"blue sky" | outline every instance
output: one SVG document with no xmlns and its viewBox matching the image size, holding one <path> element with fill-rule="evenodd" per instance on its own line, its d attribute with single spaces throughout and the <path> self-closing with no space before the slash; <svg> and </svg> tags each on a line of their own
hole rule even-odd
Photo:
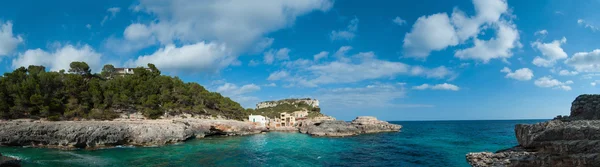
<svg viewBox="0 0 600 167">
<path fill-rule="evenodd" d="M 568 115 L 571 101 L 579 94 L 598 92 L 600 84 L 600 46 L 600 15 L 596 10 L 600 3 L 596 0 L 583 0 L 576 2 L 553 0 L 509 1 L 499 0 L 466 0 L 382 1 L 375 3 L 357 0 L 265 0 L 257 1 L 235 0 L 218 1 L 214 0 L 199 1 L 185 0 L 164 1 L 154 0 L 126 1 L 119 0 L 93 1 L 62 0 L 51 2 L 35 0 L 10 1 L 0 7 L 0 73 L 31 64 L 43 65 L 52 70 L 66 69 L 71 61 L 86 61 L 97 73 L 105 63 L 121 67 L 133 67 L 153 63 L 167 75 L 178 76 L 187 82 L 198 82 L 213 91 L 217 91 L 236 100 L 246 107 L 253 107 L 257 102 L 287 98 L 309 97 L 319 99 L 323 113 L 345 120 L 361 115 L 372 115 L 384 120 L 435 120 L 552 118 L 557 115 Z"/>
</svg>

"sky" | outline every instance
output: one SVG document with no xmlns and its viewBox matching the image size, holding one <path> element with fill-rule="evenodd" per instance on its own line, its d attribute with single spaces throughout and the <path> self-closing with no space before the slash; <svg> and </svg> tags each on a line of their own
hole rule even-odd
<svg viewBox="0 0 600 167">
<path fill-rule="evenodd" d="M 209 89 L 230 97 L 247 108 L 254 108 L 257 102 L 271 100 L 308 97 L 318 99 L 323 113 L 344 120 L 350 120 L 357 116 L 369 115 L 384 120 L 456 120 L 497 119 L 548 119 L 558 115 L 569 115 L 571 102 L 580 94 L 598 93 L 600 85 L 600 15 L 597 11 L 600 1 L 596 0 L 567 1 L 559 0 L 458 0 L 454 1 L 438 0 L 403 1 L 321 0 L 138 0 L 134 1 L 120 0 L 91 1 L 63 0 L 53 1 L 24 0 L 6 2 L 0 6 L 0 73 L 9 72 L 21 66 L 42 65 L 52 71 L 67 69 L 71 61 L 86 61 L 98 73 L 104 64 L 112 64 L 118 67 L 136 67 L 154 63 L 165 75 L 176 76 L 187 82 L 197 82 Z"/>
</svg>

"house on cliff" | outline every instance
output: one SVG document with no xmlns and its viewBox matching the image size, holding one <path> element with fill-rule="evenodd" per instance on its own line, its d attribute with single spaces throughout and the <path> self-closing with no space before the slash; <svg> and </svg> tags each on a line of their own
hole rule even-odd
<svg viewBox="0 0 600 167">
<path fill-rule="evenodd" d="M 134 74 L 134 69 L 136 68 L 115 68 L 116 73 L 120 75 Z M 149 71 L 153 71 L 149 68 L 143 68 Z"/>
<path fill-rule="evenodd" d="M 269 118 L 265 117 L 266 116 L 256 115 L 250 115 L 249 117 L 249 121 L 254 123 L 254 124 L 258 126 L 263 127 L 269 124 Z"/>
</svg>

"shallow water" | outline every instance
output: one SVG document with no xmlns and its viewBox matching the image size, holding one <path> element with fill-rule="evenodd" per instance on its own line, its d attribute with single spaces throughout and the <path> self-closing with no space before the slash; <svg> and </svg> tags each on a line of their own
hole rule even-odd
<svg viewBox="0 0 600 167">
<path fill-rule="evenodd" d="M 215 137 L 193 140 L 179 144 L 160 147 L 136 148 L 117 148 L 97 150 L 86 150 L 64 151 L 52 149 L 12 147 L 0 147 L 0 153 L 24 159 L 23 166 L 468 166 L 465 159 L 465 154 L 469 152 L 493 151 L 517 145 L 513 129 L 515 124 L 541 122 L 546 120 L 504 120 L 502 121 L 410 121 L 390 122 L 403 125 L 402 133 L 384 133 L 342 138 L 316 138 L 304 134 L 276 132 L 238 137 Z"/>
</svg>

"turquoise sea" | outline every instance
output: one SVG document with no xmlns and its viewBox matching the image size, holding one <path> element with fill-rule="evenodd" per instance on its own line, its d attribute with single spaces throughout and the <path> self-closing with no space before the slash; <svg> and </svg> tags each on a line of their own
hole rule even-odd
<svg viewBox="0 0 600 167">
<path fill-rule="evenodd" d="M 468 166 L 465 159 L 465 154 L 469 152 L 493 151 L 517 145 L 513 129 L 515 124 L 522 123 L 538 123 L 546 120 L 513 120 L 487 121 L 394 121 L 390 123 L 404 125 L 401 133 L 384 133 L 342 138 L 316 138 L 304 134 L 276 132 L 238 137 L 215 137 L 192 140 L 184 143 L 160 147 L 134 148 L 118 148 L 95 150 L 84 150 L 64 151 L 53 149 L 10 147 L 0 147 L 0 153 L 24 159 L 23 166 L 154 166 L 437 166 Z"/>
</svg>

